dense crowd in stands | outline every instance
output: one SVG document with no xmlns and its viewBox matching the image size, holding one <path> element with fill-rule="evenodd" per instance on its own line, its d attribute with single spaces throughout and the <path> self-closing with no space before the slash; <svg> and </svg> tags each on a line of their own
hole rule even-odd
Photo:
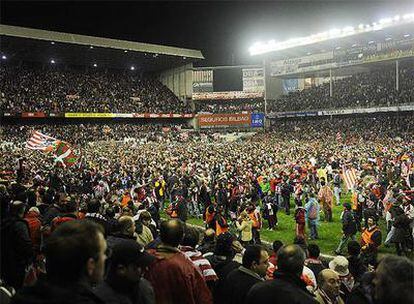
<svg viewBox="0 0 414 304">
<path fill-rule="evenodd" d="M 200 101 L 196 102 L 196 112 L 203 113 L 201 112 L 212 113 L 230 113 L 253 112 L 264 112 L 264 99 L 240 99 L 238 100 L 222 100 Z"/>
<path fill-rule="evenodd" d="M 411 114 L 398 116 L 358 117 L 278 121 L 273 124 L 270 132 L 258 133 L 247 139 L 225 143 L 210 135 L 190 134 L 186 140 L 177 140 L 180 127 L 163 133 L 162 127 L 109 126 L 112 141 L 102 137 L 101 130 L 92 124 L 40 128 L 46 134 L 58 137 L 70 143 L 73 138 L 79 146 L 79 160 L 74 166 L 63 168 L 53 161 L 53 156 L 23 148 L 27 138 L 23 134 L 36 126 L 2 126 L 0 151 L 1 249 L 2 297 L 8 298 L 16 289 L 12 303 L 316 303 L 413 303 L 413 261 L 394 255 L 379 259 L 380 248 L 394 244 L 397 255 L 409 256 L 413 250 L 414 196 L 414 121 Z M 327 232 L 318 228 L 322 222 L 330 227 L 334 205 L 344 205 L 341 217 L 342 231 L 333 258 L 321 259 L 318 241 Z M 288 245 L 276 240 L 270 249 L 262 244 L 261 231 L 265 228 L 278 230 L 278 215 L 282 212 L 293 216 L 286 219 L 295 223 L 295 239 Z M 189 216 L 202 217 L 206 228 L 202 240 L 199 232 L 185 223 Z M 355 183 L 348 189 L 344 174 L 348 167 L 357 171 Z M 145 132 L 158 135 L 133 143 L 122 140 L 124 136 L 141 138 Z M 351 192 L 352 198 L 344 203 L 341 192 Z"/>
<path fill-rule="evenodd" d="M 268 112 L 275 112 L 309 110 L 347 108 L 361 108 L 381 106 L 389 106 L 407 103 L 412 103 L 414 100 L 414 69 L 412 64 L 400 68 L 399 83 L 399 90 L 395 90 L 395 67 L 382 69 L 360 74 L 334 81 L 333 86 L 333 96 L 330 97 L 329 83 L 324 84 L 300 91 L 290 93 L 274 101 L 268 102 Z"/>
<path fill-rule="evenodd" d="M 12 65 L 2 64 L 0 68 L 0 111 L 12 113 L 27 112 L 45 112 L 52 113 L 75 112 L 100 112 L 123 113 L 182 113 L 189 112 L 189 108 L 181 101 L 165 86 L 157 80 L 139 77 L 132 74 L 112 71 L 92 70 L 85 71 L 77 69 L 63 68 L 53 66 L 40 68 L 35 66 L 23 65 Z"/>
</svg>

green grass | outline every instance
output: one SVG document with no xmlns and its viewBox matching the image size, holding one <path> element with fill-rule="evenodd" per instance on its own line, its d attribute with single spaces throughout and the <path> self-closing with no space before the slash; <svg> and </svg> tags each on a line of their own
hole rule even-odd
<svg viewBox="0 0 414 304">
<path fill-rule="evenodd" d="M 343 209 L 342 205 L 338 206 L 334 206 L 333 213 L 333 222 L 327 223 L 328 222 L 319 221 L 318 231 L 319 239 L 310 242 L 317 244 L 320 248 L 322 253 L 331 255 L 338 245 L 342 234 L 342 225 L 340 219 L 340 215 Z M 292 243 L 295 236 L 295 222 L 293 216 L 294 210 L 291 208 L 291 215 L 286 215 L 283 210 L 278 212 L 278 225 L 276 230 L 267 230 L 268 226 L 267 220 L 264 220 L 262 229 L 261 230 L 261 239 L 265 241 L 272 242 L 276 240 L 280 240 L 284 243 Z M 187 223 L 204 227 L 203 219 L 193 218 L 189 218 Z M 382 254 L 395 253 L 394 247 L 388 248 L 382 245 L 381 246 L 379 252 Z M 380 227 L 382 232 L 383 240 L 384 242 L 386 235 L 386 230 L 385 221 L 381 219 L 380 222 Z M 350 202 L 351 196 L 349 193 L 341 196 L 341 203 L 346 202 Z M 356 239 L 360 242 L 360 233 L 357 233 Z M 308 227 L 306 227 L 306 233 L 309 235 Z M 293 200 L 290 204 L 294 207 Z"/>
</svg>

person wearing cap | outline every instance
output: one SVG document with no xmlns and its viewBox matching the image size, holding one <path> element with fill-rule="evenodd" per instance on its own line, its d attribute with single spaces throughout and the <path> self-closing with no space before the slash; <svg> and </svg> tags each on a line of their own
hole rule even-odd
<svg viewBox="0 0 414 304">
<path fill-rule="evenodd" d="M 23 286 L 25 275 L 25 269 L 32 263 L 34 254 L 33 249 L 33 245 L 30 236 L 30 231 L 28 223 L 23 219 L 26 208 L 26 204 L 20 201 L 15 201 L 10 204 L 10 215 L 3 220 L 1 224 L 1 269 L 1 276 L 4 280 L 6 284 L 11 286 L 17 290 Z"/>
<path fill-rule="evenodd" d="M 336 255 L 341 254 L 343 248 L 347 243 L 349 239 L 355 240 L 355 235 L 357 231 L 357 227 L 355 219 L 353 213 L 351 209 L 351 204 L 349 203 L 344 203 L 343 206 L 344 206 L 344 210 L 342 214 L 342 230 L 343 234 L 337 249 L 334 251 Z"/>
<path fill-rule="evenodd" d="M 145 304 L 150 304 L 155 303 L 155 298 L 153 289 L 150 283 L 141 276 L 147 267 L 157 259 L 155 257 L 144 251 L 143 247 L 137 243 L 131 240 L 126 240 L 123 242 L 115 245 L 112 249 L 111 257 L 108 260 L 108 267 L 105 281 L 98 285 L 94 292 L 107 303 L 106 304 L 136 303 Z"/>
<path fill-rule="evenodd" d="M 341 297 L 346 303 L 346 300 L 351 291 L 354 286 L 355 282 L 354 278 L 350 272 L 348 267 L 349 263 L 347 259 L 343 256 L 336 256 L 333 260 L 329 262 L 329 268 L 337 273 L 341 282 Z"/>
<path fill-rule="evenodd" d="M 340 297 L 340 288 L 341 282 L 338 274 L 334 271 L 330 269 L 324 269 L 318 274 L 317 278 L 318 284 L 318 288 L 315 293 L 317 301 L 321 304 L 344 304 L 344 301 Z"/>
</svg>

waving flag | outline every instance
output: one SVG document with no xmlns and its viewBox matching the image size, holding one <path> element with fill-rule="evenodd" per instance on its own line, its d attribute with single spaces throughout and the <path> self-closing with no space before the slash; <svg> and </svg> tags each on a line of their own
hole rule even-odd
<svg viewBox="0 0 414 304">
<path fill-rule="evenodd" d="M 73 151 L 69 144 L 65 142 L 41 133 L 38 131 L 34 131 L 29 139 L 26 143 L 26 147 L 33 150 L 39 150 L 39 151 L 51 154 L 55 157 L 55 163 L 63 166 L 64 167 L 68 167 L 73 165 L 77 162 L 78 158 Z"/>
<path fill-rule="evenodd" d="M 357 172 L 353 167 L 349 168 L 348 168 L 344 166 L 342 168 L 342 175 L 346 185 L 347 189 L 349 190 L 353 189 L 358 177 L 357 176 Z"/>
<path fill-rule="evenodd" d="M 63 167 L 66 167 L 74 165 L 77 161 L 78 157 L 75 155 L 73 151 L 67 143 L 60 141 L 59 141 L 56 146 L 55 150 L 54 151 L 55 157 L 55 161 L 56 163 L 60 163 Z"/>
<path fill-rule="evenodd" d="M 29 139 L 26 143 L 26 147 L 33 150 L 39 150 L 45 152 L 49 152 L 53 150 L 53 146 L 57 143 L 57 139 L 54 138 L 44 134 L 38 131 L 34 131 Z"/>
</svg>

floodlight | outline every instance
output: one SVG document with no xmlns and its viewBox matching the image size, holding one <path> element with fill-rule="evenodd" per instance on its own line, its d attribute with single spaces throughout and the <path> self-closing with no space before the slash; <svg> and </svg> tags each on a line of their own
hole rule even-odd
<svg viewBox="0 0 414 304">
<path fill-rule="evenodd" d="M 392 20 L 394 19 L 390 18 L 383 18 L 379 20 L 379 24 L 383 25 L 392 23 Z"/>
<path fill-rule="evenodd" d="M 129 51 L 125 50 L 124 49 L 124 53 L 127 53 Z"/>
<path fill-rule="evenodd" d="M 349 34 L 354 32 L 355 31 L 354 27 L 350 26 L 347 26 L 343 28 L 342 31 L 344 34 Z"/>
<path fill-rule="evenodd" d="M 53 59 L 51 59 L 50 62 L 51 64 L 55 64 L 55 60 Z"/>
<path fill-rule="evenodd" d="M 130 70 L 135 70 L 135 68 L 136 67 L 132 66 L 131 65 Z"/>
<path fill-rule="evenodd" d="M 330 29 L 328 33 L 330 37 L 336 37 L 340 35 L 341 31 L 342 30 L 336 29 Z"/>
<path fill-rule="evenodd" d="M 52 41 L 51 44 L 54 45 L 56 43 Z"/>
<path fill-rule="evenodd" d="M 97 64 L 95 63 L 94 62 L 93 67 L 97 67 Z"/>
<path fill-rule="evenodd" d="M 2 60 L 6 60 L 7 58 L 7 56 L 6 55 L 2 55 Z"/>
<path fill-rule="evenodd" d="M 91 46 L 88 48 L 92 49 L 95 47 Z"/>
<path fill-rule="evenodd" d="M 413 13 L 411 14 L 405 14 L 403 17 L 404 20 L 414 19 L 414 14 Z"/>
</svg>

